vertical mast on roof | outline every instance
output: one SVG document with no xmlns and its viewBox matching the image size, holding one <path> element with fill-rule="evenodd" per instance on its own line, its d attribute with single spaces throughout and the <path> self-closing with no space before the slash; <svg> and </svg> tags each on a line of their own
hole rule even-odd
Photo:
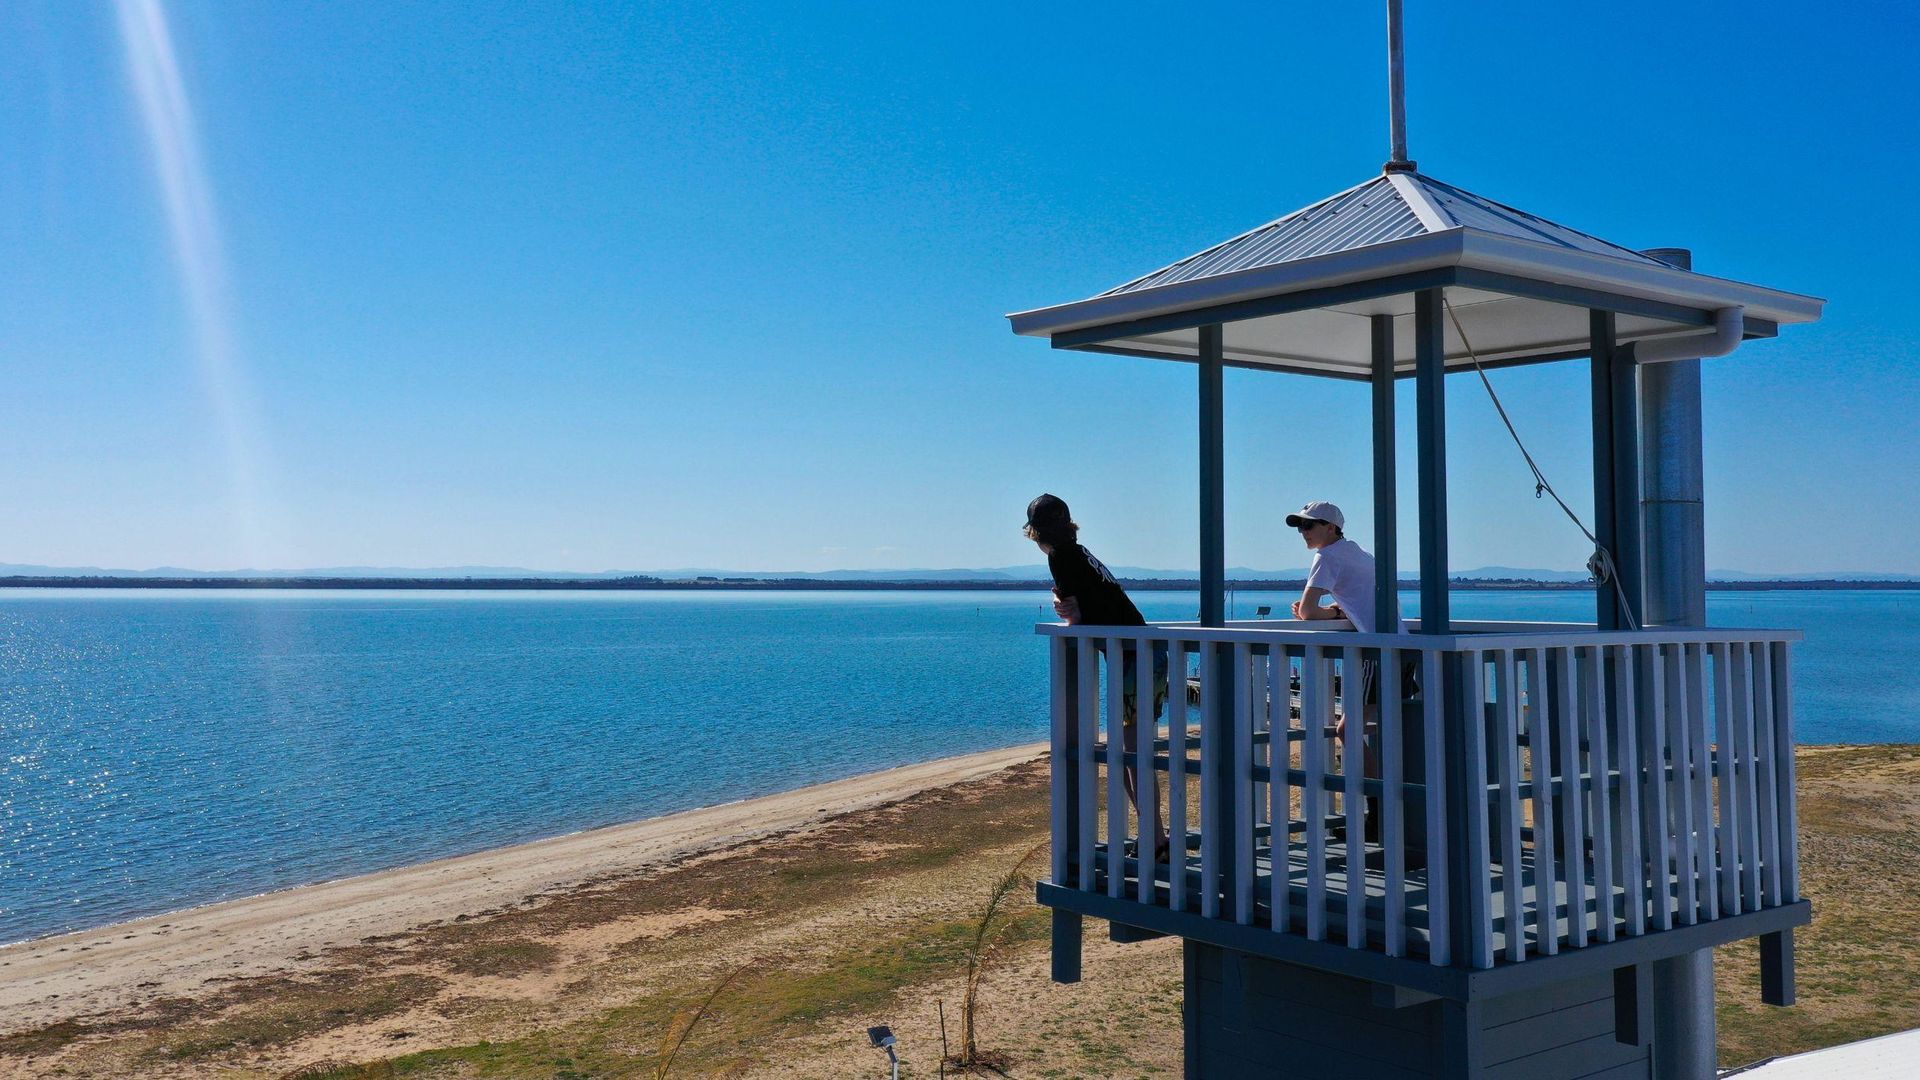
<svg viewBox="0 0 1920 1080">
<path fill-rule="evenodd" d="M 1384 172 L 1417 172 L 1417 163 L 1408 159 L 1406 135 L 1402 10 L 1401 0 L 1388 0 L 1389 69 L 1391 158 L 1383 168 Z"/>
</svg>

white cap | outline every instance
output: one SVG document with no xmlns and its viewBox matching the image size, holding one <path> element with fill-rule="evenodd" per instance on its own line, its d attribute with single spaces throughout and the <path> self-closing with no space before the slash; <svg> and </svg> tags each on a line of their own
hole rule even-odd
<svg viewBox="0 0 1920 1080">
<path fill-rule="evenodd" d="M 1343 530 L 1344 526 L 1344 515 L 1335 504 L 1325 501 L 1310 501 L 1298 511 L 1287 516 L 1285 520 L 1287 525 L 1296 528 L 1308 520 L 1326 521 Z"/>
</svg>

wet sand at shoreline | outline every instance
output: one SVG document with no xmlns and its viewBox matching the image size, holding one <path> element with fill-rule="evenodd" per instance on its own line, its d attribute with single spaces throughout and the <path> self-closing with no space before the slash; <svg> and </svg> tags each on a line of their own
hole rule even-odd
<svg viewBox="0 0 1920 1080">
<path fill-rule="evenodd" d="M 1034 759 L 1046 751 L 1042 743 L 906 766 L 782 793 L 153 916 L 100 928 L 0 947 L 0 1034 L 192 992 L 210 981 L 294 973 L 317 962 L 326 950 L 441 922 L 493 915 L 548 895 L 610 884 L 666 861 L 808 828 L 833 817 L 897 800 L 932 787 L 961 783 Z"/>
</svg>

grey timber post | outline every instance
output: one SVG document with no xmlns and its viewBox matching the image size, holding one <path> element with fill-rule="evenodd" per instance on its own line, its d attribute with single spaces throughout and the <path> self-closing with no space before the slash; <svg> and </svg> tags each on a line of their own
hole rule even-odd
<svg viewBox="0 0 1920 1080">
<path fill-rule="evenodd" d="M 1706 617 L 1703 492 L 1704 484 L 1700 360 L 1682 360 L 1649 365 L 1641 372 L 1640 403 L 1643 427 L 1640 449 L 1644 474 L 1643 505 L 1646 517 L 1645 625 L 1705 627 Z M 1688 955 L 1657 961 L 1652 966 L 1654 1076 L 1659 1080 L 1693 1080 L 1715 1076 L 1717 1062 L 1713 951 L 1704 949 Z M 1654 249 L 1647 254 L 1685 270 L 1691 270 L 1691 253 L 1684 249 Z"/>
<path fill-rule="evenodd" d="M 1416 404 L 1420 534 L 1421 632 L 1442 635 L 1450 630 L 1448 583 L 1447 500 L 1445 468 L 1445 407 L 1444 380 L 1445 345 L 1441 289 L 1427 289 L 1415 293 Z"/>
<path fill-rule="evenodd" d="M 1615 578 L 1597 586 L 1597 620 L 1599 630 L 1622 630 L 1638 620 L 1642 581 L 1639 488 L 1639 409 L 1634 364 L 1629 351 L 1617 348 L 1614 312 L 1591 310 L 1590 327 L 1595 536 L 1612 557 Z"/>
<path fill-rule="evenodd" d="M 1224 479 L 1224 345 L 1222 325 L 1212 324 L 1199 327 L 1199 421 L 1201 626 L 1220 627 L 1225 625 Z M 1221 823 L 1219 851 L 1237 851 L 1237 820 L 1233 799 L 1235 768 L 1233 741 L 1223 737 L 1215 739 L 1216 755 L 1203 766 L 1215 775 L 1212 821 Z M 1233 714 L 1233 649 L 1215 649 L 1210 691 L 1202 702 L 1203 722 L 1223 736 Z M 1223 918 L 1235 918 L 1236 891 L 1222 874 L 1224 887 L 1220 910 Z"/>
<path fill-rule="evenodd" d="M 1395 384 L 1393 318 L 1388 315 L 1372 315 L 1372 370 L 1371 374 L 1373 458 L 1374 552 L 1376 563 L 1376 604 L 1375 629 L 1381 633 L 1399 631 L 1397 532 L 1397 481 L 1395 427 Z M 1383 686 L 1397 685 L 1390 681 L 1382 681 Z"/>
</svg>

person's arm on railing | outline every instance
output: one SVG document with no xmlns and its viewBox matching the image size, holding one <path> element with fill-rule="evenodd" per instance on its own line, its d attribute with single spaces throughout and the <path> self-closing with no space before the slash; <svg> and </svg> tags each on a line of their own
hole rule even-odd
<svg viewBox="0 0 1920 1080">
<path fill-rule="evenodd" d="M 1311 620 L 1345 619 L 1347 617 L 1337 604 L 1322 604 L 1330 594 L 1329 590 L 1315 586 L 1309 586 L 1304 590 L 1302 598 L 1292 604 L 1292 613 L 1296 619 Z"/>
</svg>

